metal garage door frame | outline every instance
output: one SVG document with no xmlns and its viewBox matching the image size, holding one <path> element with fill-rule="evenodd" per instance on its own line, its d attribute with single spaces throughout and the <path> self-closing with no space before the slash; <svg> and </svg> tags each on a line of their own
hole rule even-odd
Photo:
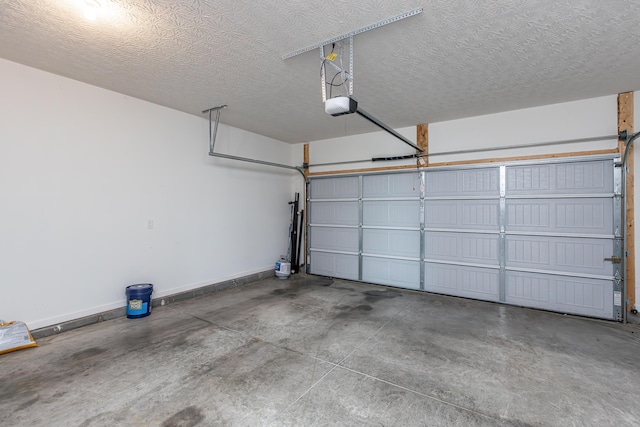
<svg viewBox="0 0 640 427">
<path fill-rule="evenodd" d="M 307 220 L 307 273 L 460 296 L 622 321 L 624 271 L 616 261 L 622 258 L 623 243 L 622 220 L 622 177 L 619 155 L 605 155 L 439 167 L 425 169 L 337 175 L 310 178 L 308 196 L 310 214 Z M 597 233 L 559 231 L 554 233 L 511 230 L 508 225 L 508 210 L 522 201 L 544 200 L 551 202 L 568 199 L 611 205 L 611 230 Z M 559 191 L 542 194 L 526 194 L 508 189 L 507 176 L 512 170 L 538 166 L 558 169 L 563 165 L 584 164 L 588 162 L 603 162 L 613 174 L 611 187 L 599 192 L 579 191 L 575 194 Z M 535 268 L 509 260 L 508 246 L 525 237 L 532 241 L 540 239 L 549 245 L 553 243 L 558 247 L 579 247 L 578 243 L 606 247 L 613 252 L 604 254 L 603 261 L 610 274 L 599 271 L 566 272 L 545 268 Z M 585 287 L 603 288 L 605 283 L 611 283 L 612 295 L 605 296 L 612 305 L 600 311 L 593 311 L 551 305 L 511 297 L 510 284 L 516 275 L 525 276 L 528 281 L 560 280 L 567 290 L 578 283 Z M 463 205 L 466 201 L 486 200 L 495 205 L 498 222 L 490 226 L 462 229 L 435 227 L 426 220 L 429 209 L 438 203 Z M 457 257 L 438 259 L 431 258 L 428 253 L 430 238 L 447 235 L 470 239 L 486 236 L 498 239 L 498 259 L 489 262 L 461 261 Z M 427 278 L 432 264 L 442 266 L 451 265 L 466 265 L 472 278 L 493 271 L 498 273 L 497 293 L 495 298 L 480 294 L 474 294 L 474 289 L 458 292 L 432 288 Z M 498 174 L 498 187 L 491 183 L 491 190 L 475 194 L 472 190 L 455 195 L 429 193 L 430 177 L 440 173 L 476 173 L 493 170 L 492 175 Z M 403 203 L 413 203 L 419 210 L 419 223 L 409 226 L 391 226 L 383 224 L 367 224 L 365 209 L 375 203 L 399 206 Z M 419 253 L 396 255 L 388 252 L 372 253 L 365 250 L 367 234 L 373 231 L 385 238 L 385 233 L 393 234 L 395 229 L 395 235 L 416 233 L 420 235 Z M 400 175 L 414 177 L 419 190 L 418 194 L 404 194 L 399 197 L 389 194 L 367 195 L 363 188 L 368 180 Z M 352 220 L 345 224 L 317 221 L 316 208 L 322 204 L 350 212 Z M 391 276 L 393 268 L 403 270 L 403 262 L 412 267 L 419 262 L 419 279 L 414 273 L 407 283 L 397 284 Z M 375 282 L 362 267 L 373 259 L 388 265 L 389 275 Z M 316 183 L 324 182 L 334 189 L 349 180 L 349 191 L 338 191 L 338 197 L 319 194 Z M 331 242 L 348 235 L 349 244 L 342 248 L 331 247 Z M 331 267 L 318 268 L 316 260 Z"/>
</svg>

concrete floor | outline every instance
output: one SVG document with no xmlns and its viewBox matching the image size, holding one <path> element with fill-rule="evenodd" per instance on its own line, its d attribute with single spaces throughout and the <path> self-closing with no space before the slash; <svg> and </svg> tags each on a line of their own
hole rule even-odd
<svg viewBox="0 0 640 427">
<path fill-rule="evenodd" d="M 134 320 L 122 317 L 38 340 L 40 347 L 0 356 L 0 426 L 238 426 L 387 425 L 410 426 L 532 425 L 571 426 L 640 425 L 640 327 L 409 291 L 389 290 L 378 286 L 300 275 L 282 281 L 274 278 L 155 309 L 149 317 Z"/>
</svg>

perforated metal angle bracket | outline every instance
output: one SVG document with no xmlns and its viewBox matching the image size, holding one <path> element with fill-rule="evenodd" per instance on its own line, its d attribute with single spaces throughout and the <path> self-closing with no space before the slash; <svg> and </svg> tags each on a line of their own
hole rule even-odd
<svg viewBox="0 0 640 427">
<path fill-rule="evenodd" d="M 283 55 L 283 59 L 287 59 L 301 54 L 339 41 L 370 30 L 407 18 L 419 14 L 423 12 L 423 8 L 418 8 L 387 19 L 358 29 L 332 38 L 316 44 L 303 48 L 287 54 Z"/>
</svg>

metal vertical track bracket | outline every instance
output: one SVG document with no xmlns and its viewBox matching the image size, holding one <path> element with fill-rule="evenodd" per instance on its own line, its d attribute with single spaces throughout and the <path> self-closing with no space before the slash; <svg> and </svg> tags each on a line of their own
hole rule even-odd
<svg viewBox="0 0 640 427">
<path fill-rule="evenodd" d="M 615 320 L 622 322 L 626 321 L 626 308 L 625 269 L 626 255 L 624 252 L 624 241 L 625 237 L 623 232 L 624 228 L 623 221 L 624 214 L 623 187 L 623 181 L 622 165 L 614 164 L 614 175 L 613 220 L 614 240 L 614 244 L 613 253 L 611 258 L 618 258 L 624 261 L 620 264 L 616 264 L 612 262 L 613 290 L 613 316 Z"/>
<path fill-rule="evenodd" d="M 209 144 L 209 154 L 212 155 L 214 151 L 215 142 L 217 134 L 218 125 L 219 125 L 220 114 L 222 109 L 227 108 L 227 104 L 216 107 L 213 107 L 209 109 L 201 111 L 203 114 L 208 113 L 209 117 L 209 135 L 210 139 Z M 216 113 L 215 124 L 212 119 L 212 114 L 214 110 Z M 213 124 L 213 129 L 211 128 Z"/>
<path fill-rule="evenodd" d="M 358 205 L 358 269 L 358 280 L 361 281 L 363 280 L 363 255 L 364 233 L 363 229 L 364 221 L 363 194 L 364 194 L 363 183 L 363 176 L 361 175 L 357 178 L 359 179 L 358 188 L 359 186 Z"/>
<path fill-rule="evenodd" d="M 419 218 L 420 226 L 420 290 L 424 291 L 426 286 L 425 267 L 426 250 L 425 239 L 425 211 L 426 207 L 425 196 L 426 170 L 419 173 L 420 187 L 420 195 L 419 210 L 420 220 Z"/>
<path fill-rule="evenodd" d="M 500 179 L 499 208 L 500 209 L 499 216 L 499 302 L 506 302 L 506 226 L 507 222 L 506 217 L 506 166 L 502 164 L 499 168 Z"/>
</svg>

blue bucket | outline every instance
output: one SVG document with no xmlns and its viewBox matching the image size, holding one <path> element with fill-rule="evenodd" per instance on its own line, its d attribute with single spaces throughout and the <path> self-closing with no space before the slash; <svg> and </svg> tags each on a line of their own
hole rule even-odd
<svg viewBox="0 0 640 427">
<path fill-rule="evenodd" d="M 126 287 L 127 302 L 126 313 L 128 318 L 139 318 L 147 316 L 151 313 L 151 295 L 153 291 L 153 284 L 134 284 Z"/>
</svg>

